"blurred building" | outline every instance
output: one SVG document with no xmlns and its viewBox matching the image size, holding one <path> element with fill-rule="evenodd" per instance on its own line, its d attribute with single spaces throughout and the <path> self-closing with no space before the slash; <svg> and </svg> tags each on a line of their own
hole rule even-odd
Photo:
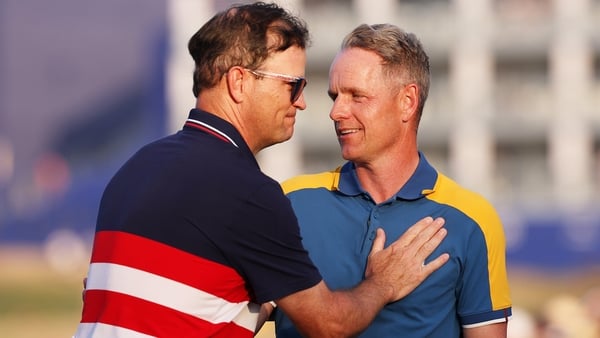
<svg viewBox="0 0 600 338">
<path fill-rule="evenodd" d="M 393 0 L 377 1 L 361 0 L 293 1 L 300 14 L 308 21 L 315 43 L 308 53 L 309 61 L 307 69 L 310 85 L 307 89 L 309 108 L 299 115 L 298 138 L 301 156 L 301 171 L 319 170 L 339 163 L 338 149 L 327 114 L 331 105 L 326 95 L 328 67 L 344 35 L 360 23 L 394 23 L 420 37 L 432 60 L 432 86 L 420 129 L 420 145 L 438 167 L 464 185 L 482 193 L 498 203 L 514 204 L 529 208 L 576 209 L 597 206 L 600 199 L 600 0 Z"/>
<path fill-rule="evenodd" d="M 290 141 L 267 149 L 258 157 L 264 170 L 280 181 L 296 174 L 331 169 L 343 163 L 328 114 L 331 106 L 327 93 L 328 68 L 344 36 L 360 23 L 392 23 L 418 35 L 431 58 L 432 84 L 420 127 L 420 147 L 437 168 L 464 185 L 485 195 L 498 207 L 506 227 L 509 261 L 531 265 L 558 267 L 598 265 L 600 257 L 600 153 L 600 0 L 277 0 L 307 21 L 314 42 L 308 54 L 306 99 L 309 107 L 298 115 L 295 137 Z M 54 231 L 67 229 L 91 237 L 102 190 L 114 172 L 139 146 L 180 128 L 194 102 L 191 92 L 192 61 L 185 47 L 190 36 L 217 11 L 242 0 L 138 0 L 85 3 L 75 0 L 56 0 L 50 5 L 42 0 L 0 1 L 0 206 L 0 241 L 46 241 Z"/>
<path fill-rule="evenodd" d="M 54 231 L 64 228 L 92 234 L 102 191 L 109 179 L 128 157 L 143 144 L 164 135 L 166 115 L 164 88 L 164 69 L 166 49 L 166 2 L 162 0 L 107 1 L 86 3 L 75 0 L 57 0 L 50 3 L 42 0 L 7 0 L 0 3 L 0 242 L 42 242 Z"/>
</svg>

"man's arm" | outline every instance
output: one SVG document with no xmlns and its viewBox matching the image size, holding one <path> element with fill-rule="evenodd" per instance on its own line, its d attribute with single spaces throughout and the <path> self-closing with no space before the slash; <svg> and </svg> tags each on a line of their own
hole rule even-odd
<svg viewBox="0 0 600 338">
<path fill-rule="evenodd" d="M 501 322 L 503 323 L 498 323 L 471 328 L 463 329 L 464 337 L 467 338 L 507 338 L 507 322 Z"/>
<path fill-rule="evenodd" d="M 433 272 L 446 263 L 450 256 L 444 253 L 426 265 L 423 264 L 425 260 L 437 247 L 446 235 L 446 230 L 442 228 L 444 220 L 440 218 L 434 220 L 428 217 L 409 228 L 400 238 L 384 249 L 385 235 L 382 229 L 378 229 L 376 238 L 369 256 L 364 281 L 351 290 L 330 291 L 324 281 L 311 288 L 294 293 L 276 301 L 278 306 L 288 315 L 298 330 L 306 337 L 340 337 L 353 336 L 365 329 L 383 307 L 388 303 L 401 299 L 412 291 Z"/>
</svg>

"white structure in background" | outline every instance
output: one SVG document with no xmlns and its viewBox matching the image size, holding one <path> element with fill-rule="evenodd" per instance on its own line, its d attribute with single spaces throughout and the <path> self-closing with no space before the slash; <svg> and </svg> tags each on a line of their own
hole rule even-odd
<svg viewBox="0 0 600 338">
<path fill-rule="evenodd" d="M 553 182 L 553 192 L 557 202 L 569 208 L 577 208 L 592 197 L 594 186 L 590 183 L 593 179 L 593 162 L 594 138 L 590 115 L 592 107 L 587 103 L 591 100 L 594 69 L 594 54 L 592 49 L 591 20 L 588 14 L 592 8 L 589 0 L 553 0 L 555 31 L 549 52 L 551 86 L 553 102 L 552 118 L 548 136 L 550 165 Z M 596 119 L 600 113 L 600 108 L 596 105 Z M 596 193 L 598 189 L 598 182 L 596 182 Z M 596 165 L 596 173 L 600 169 Z"/>
<path fill-rule="evenodd" d="M 167 4 L 169 31 L 166 78 L 166 92 L 168 115 L 169 133 L 180 130 L 191 108 L 195 107 L 195 99 L 192 93 L 194 62 L 188 51 L 187 45 L 190 38 L 214 13 L 215 9 L 211 1 L 183 0 L 168 0 Z"/>
<path fill-rule="evenodd" d="M 491 48 L 492 21 L 492 0 L 456 0 L 454 8 L 456 37 L 453 42 L 449 55 L 451 86 L 450 92 L 454 100 L 454 105 L 449 107 L 452 111 L 453 117 L 449 132 L 449 154 L 450 168 L 455 179 L 464 185 L 487 196 L 491 196 L 492 192 L 493 173 L 494 141 L 491 129 L 492 118 L 494 114 L 493 90 L 494 80 L 494 60 Z M 472 86 L 465 84 L 478 84 Z"/>
<path fill-rule="evenodd" d="M 432 60 L 432 85 L 420 128 L 420 147 L 438 168 L 464 185 L 482 193 L 500 205 L 539 211 L 565 208 L 571 212 L 597 205 L 600 200 L 600 0 L 341 0 L 277 0 L 307 21 L 314 42 L 308 53 L 307 77 L 310 82 L 304 93 L 309 107 L 303 112 L 298 112 L 295 136 L 292 140 L 264 151 L 259 158 L 264 171 L 280 180 L 301 172 L 313 172 L 332 168 L 342 163 L 328 114 L 331 103 L 326 94 L 329 66 L 345 34 L 360 23 L 394 23 L 419 36 Z M 174 115 L 172 128 L 179 128 L 191 103 L 191 61 L 185 45 L 193 32 L 218 9 L 224 8 L 234 1 L 222 0 L 206 1 L 170 0 L 173 49 L 169 67 L 174 74 L 169 74 L 169 106 Z"/>
</svg>

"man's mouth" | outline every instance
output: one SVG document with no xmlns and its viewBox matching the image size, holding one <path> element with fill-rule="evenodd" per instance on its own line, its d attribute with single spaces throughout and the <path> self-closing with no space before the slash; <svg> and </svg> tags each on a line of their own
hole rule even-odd
<svg viewBox="0 0 600 338">
<path fill-rule="evenodd" d="M 338 130 L 338 135 L 341 136 L 350 134 L 355 133 L 359 131 L 359 129 L 345 129 L 341 130 Z"/>
</svg>

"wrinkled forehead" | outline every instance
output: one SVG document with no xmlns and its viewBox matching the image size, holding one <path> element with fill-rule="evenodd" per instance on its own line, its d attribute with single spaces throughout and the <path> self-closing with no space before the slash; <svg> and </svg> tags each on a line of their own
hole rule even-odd
<svg viewBox="0 0 600 338">
<path fill-rule="evenodd" d="M 381 71 L 384 65 L 383 59 L 375 52 L 359 48 L 346 48 L 339 51 L 336 55 L 330 67 L 330 76 L 339 72 L 343 73 L 352 72 L 359 72 L 367 70 L 372 74 L 375 71 Z"/>
</svg>

